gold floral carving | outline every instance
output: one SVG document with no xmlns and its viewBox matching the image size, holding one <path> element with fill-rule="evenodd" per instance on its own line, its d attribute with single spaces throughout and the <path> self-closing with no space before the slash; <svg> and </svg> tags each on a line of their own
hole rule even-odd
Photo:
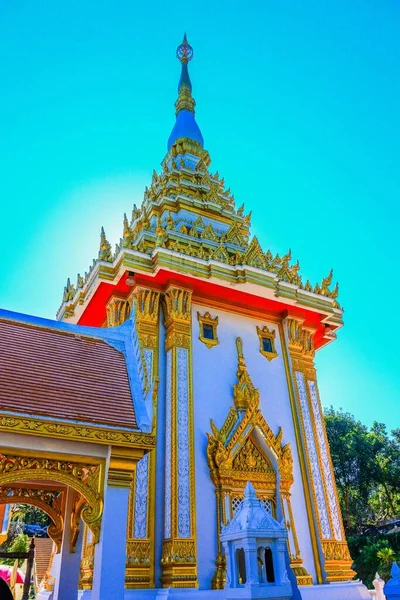
<svg viewBox="0 0 400 600">
<path fill-rule="evenodd" d="M 126 571 L 125 582 L 128 589 L 146 588 L 151 586 L 151 562 L 153 553 L 151 548 L 152 542 L 148 539 L 130 539 L 127 541 L 126 564 Z"/>
<path fill-rule="evenodd" d="M 160 292 L 149 288 L 141 287 L 136 287 L 134 293 L 136 305 L 136 317 L 138 322 L 142 323 L 146 322 L 150 323 L 157 324 L 159 312 Z"/>
<path fill-rule="evenodd" d="M 107 321 L 107 326 L 110 327 L 118 326 L 124 323 L 129 318 L 131 310 L 131 304 L 128 299 L 120 298 L 114 295 L 106 305 Z"/>
<path fill-rule="evenodd" d="M 184 324 L 189 324 L 191 317 L 191 296 L 192 292 L 189 290 L 171 286 L 166 291 L 163 296 L 165 324 L 167 328 L 173 320 L 175 322 L 180 322 Z"/>
<path fill-rule="evenodd" d="M 353 562 L 349 552 L 348 546 L 346 541 L 340 542 L 336 540 L 323 540 L 321 543 L 323 552 L 325 559 L 324 565 L 327 573 L 327 582 L 344 581 L 354 578 L 354 571 L 350 568 Z"/>
<path fill-rule="evenodd" d="M 247 438 L 239 454 L 233 459 L 232 466 L 233 470 L 249 472 L 256 472 L 265 474 L 267 471 L 275 473 L 269 460 L 260 453 L 251 438 Z"/>
<path fill-rule="evenodd" d="M 102 493 L 104 477 L 104 463 L 91 464 L 76 462 L 71 460 L 53 459 L 12 455 L 0 452 L 0 486 L 11 485 L 16 481 L 56 481 L 70 486 L 85 497 L 86 501 L 81 514 L 84 521 L 92 531 L 94 543 L 98 543 L 99 538 L 103 505 Z"/>
<path fill-rule="evenodd" d="M 303 356 L 313 358 L 315 353 L 313 337 L 316 330 L 304 327 L 301 320 L 289 318 L 287 320 L 287 328 L 289 343 L 289 351 L 299 353 Z"/>
<path fill-rule="evenodd" d="M 138 431 L 111 429 L 89 425 L 79 425 L 72 423 L 61 422 L 42 420 L 35 418 L 4 415 L 0 415 L 0 431 L 11 431 L 31 435 L 76 441 L 84 441 L 93 442 L 101 444 L 129 447 L 151 449 L 155 447 L 155 437 L 151 434 L 142 433 Z"/>
<path fill-rule="evenodd" d="M 174 587 L 183 588 L 191 588 L 195 586 L 197 582 L 196 551 L 196 545 L 195 540 L 191 539 L 185 540 L 173 539 L 175 540 L 164 540 L 161 562 L 163 573 L 161 578 L 164 587 L 169 585 L 172 580 L 174 583 Z"/>
<path fill-rule="evenodd" d="M 191 315 L 191 291 L 184 289 L 170 286 L 164 294 L 163 299 L 164 319 L 166 330 L 166 351 L 172 348 L 180 347 L 190 349 L 191 343 L 191 333 L 190 329 Z"/>
<path fill-rule="evenodd" d="M 22 487 L 6 486 L 2 485 L 0 488 L 0 504 L 29 504 L 41 509 L 49 516 L 52 522 L 47 529 L 47 533 L 56 545 L 57 553 L 60 552 L 64 525 L 63 515 L 65 504 L 65 496 L 63 491 L 59 490 L 50 490 L 33 487 Z"/>
</svg>

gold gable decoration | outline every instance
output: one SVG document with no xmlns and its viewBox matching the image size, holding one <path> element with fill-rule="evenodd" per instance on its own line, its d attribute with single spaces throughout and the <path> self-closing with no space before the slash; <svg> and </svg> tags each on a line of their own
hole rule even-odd
<svg viewBox="0 0 400 600">
<path fill-rule="evenodd" d="M 237 410 L 246 410 L 259 404 L 259 394 L 258 389 L 255 388 L 248 373 L 243 354 L 243 344 L 241 339 L 239 336 L 236 341 L 238 357 L 237 382 L 234 386 L 234 403 Z"/>
<path fill-rule="evenodd" d="M 312 585 L 312 579 L 303 566 L 291 507 L 290 490 L 294 480 L 293 471 L 293 460 L 290 444 L 282 445 L 283 433 L 281 427 L 275 436 L 259 409 L 259 392 L 252 382 L 245 363 L 242 340 L 238 337 L 236 341 L 238 359 L 237 382 L 234 386 L 233 397 L 235 408 L 231 407 L 224 423 L 219 430 L 211 419 L 212 433 L 208 433 L 207 458 L 211 477 L 216 489 L 217 513 L 217 537 L 218 553 L 216 559 L 216 570 L 212 583 L 213 589 L 223 589 L 226 579 L 226 565 L 220 540 L 221 524 L 225 524 L 232 518 L 234 506 L 243 495 L 243 490 L 248 480 L 252 482 L 260 499 L 270 503 L 277 510 L 276 501 L 280 496 L 281 510 L 288 527 L 292 533 L 291 546 L 288 541 L 291 564 L 299 585 Z M 271 457 L 276 460 L 275 467 L 260 445 L 265 444 L 270 450 Z M 279 473 L 279 495 L 276 487 Z"/>
<path fill-rule="evenodd" d="M 232 467 L 234 471 L 239 471 L 253 473 L 273 473 L 275 480 L 275 473 L 271 464 L 261 453 L 257 448 L 253 441 L 249 438 L 248 438 L 238 455 L 233 460 Z"/>
</svg>

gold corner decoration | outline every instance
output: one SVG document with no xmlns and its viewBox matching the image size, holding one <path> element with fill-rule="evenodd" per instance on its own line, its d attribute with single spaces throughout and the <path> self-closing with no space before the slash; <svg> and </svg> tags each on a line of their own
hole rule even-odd
<svg viewBox="0 0 400 600">
<path fill-rule="evenodd" d="M 256 326 L 257 336 L 258 334 L 260 346 L 259 350 L 262 355 L 267 358 L 268 362 L 272 360 L 278 356 L 275 345 L 276 331 L 273 329 L 270 330 L 266 324 L 263 328 Z"/>
<path fill-rule="evenodd" d="M 211 420 L 212 434 L 208 433 L 207 458 L 211 478 L 215 486 L 217 510 L 217 547 L 216 570 L 212 583 L 212 589 L 223 589 L 226 579 L 226 563 L 220 539 L 221 524 L 226 524 L 233 516 L 244 494 L 243 490 L 248 480 L 252 482 L 263 505 L 274 517 L 279 509 L 289 529 L 288 547 L 291 563 L 297 570 L 297 580 L 299 585 L 312 585 L 312 578 L 303 566 L 290 501 L 290 490 L 294 480 L 293 467 L 293 460 L 290 444 L 282 444 L 283 432 L 281 428 L 275 435 L 265 420 L 259 407 L 259 392 L 254 386 L 247 370 L 243 353 L 243 344 L 241 338 L 237 338 L 236 342 L 238 357 L 238 382 L 234 387 L 234 402 L 235 408 L 231 407 L 224 423 L 219 430 Z"/>
<path fill-rule="evenodd" d="M 211 315 L 207 310 L 202 316 L 198 310 L 197 314 L 199 325 L 199 340 L 203 343 L 210 349 L 214 347 L 219 344 L 219 341 L 217 333 L 218 321 L 218 315 L 214 319 Z"/>
<path fill-rule="evenodd" d="M 118 326 L 124 323 L 129 318 L 132 306 L 130 301 L 125 298 L 121 298 L 117 296 L 112 296 L 106 305 L 107 323 L 107 327 L 113 327 Z"/>
</svg>

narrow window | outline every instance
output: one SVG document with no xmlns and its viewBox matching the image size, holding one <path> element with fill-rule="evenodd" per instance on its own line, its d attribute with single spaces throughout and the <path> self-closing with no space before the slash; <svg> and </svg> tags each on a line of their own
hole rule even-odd
<svg viewBox="0 0 400 600">
<path fill-rule="evenodd" d="M 270 338 L 263 337 L 262 339 L 263 349 L 266 352 L 272 353 L 273 352 L 272 343 Z"/>
<path fill-rule="evenodd" d="M 267 358 L 268 361 L 270 361 L 278 356 L 275 346 L 276 330 L 274 329 L 269 329 L 266 325 L 262 328 L 256 327 L 258 338 L 259 336 L 260 348 L 260 353 Z"/>
<path fill-rule="evenodd" d="M 274 569 L 273 562 L 272 552 L 270 548 L 266 548 L 265 551 L 265 558 L 266 576 L 268 583 L 274 583 L 275 581 Z"/>
<path fill-rule="evenodd" d="M 238 583 L 240 585 L 244 585 L 246 582 L 246 575 L 245 556 L 244 551 L 241 547 L 240 549 L 237 549 L 236 554 L 237 561 Z"/>
<path fill-rule="evenodd" d="M 209 348 L 211 348 L 219 344 L 217 332 L 218 322 L 218 317 L 213 318 L 208 311 L 203 315 L 197 313 L 199 325 L 199 340 L 203 343 Z"/>
<path fill-rule="evenodd" d="M 214 329 L 213 325 L 205 323 L 204 322 L 203 329 L 203 337 L 207 339 L 212 340 L 214 339 Z"/>
</svg>

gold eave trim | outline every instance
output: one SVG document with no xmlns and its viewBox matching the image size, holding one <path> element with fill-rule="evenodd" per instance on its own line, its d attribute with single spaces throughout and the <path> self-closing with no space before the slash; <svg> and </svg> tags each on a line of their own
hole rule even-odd
<svg viewBox="0 0 400 600">
<path fill-rule="evenodd" d="M 152 450 L 155 446 L 155 437 L 154 435 L 133 430 L 124 430 L 60 421 L 47 420 L 30 417 L 0 413 L 0 432 L 15 433 L 34 436 L 65 440 L 142 449 L 146 451 Z"/>
<path fill-rule="evenodd" d="M 225 286 L 236 284 L 240 290 L 241 285 L 252 286 L 257 286 L 257 288 L 241 290 L 250 293 L 277 301 L 282 300 L 291 305 L 317 312 L 325 317 L 321 321 L 332 324 L 338 328 L 343 325 L 342 315 L 343 311 L 335 307 L 333 299 L 306 291 L 297 286 L 278 279 L 276 274 L 246 265 L 229 265 L 213 260 L 205 260 L 193 257 L 164 248 L 159 247 L 154 250 L 152 255 L 125 248 L 123 248 L 113 264 L 100 261 L 93 270 L 91 277 L 85 287 L 77 292 L 73 300 L 62 305 L 57 315 L 57 319 L 67 319 L 71 322 L 77 322 L 84 310 L 84 306 L 102 281 L 116 285 L 125 270 L 131 270 L 141 274 L 155 276 L 160 269 L 165 269 L 177 273 L 200 279 L 206 279 Z M 273 294 L 265 295 L 265 290 L 271 290 Z"/>
</svg>

